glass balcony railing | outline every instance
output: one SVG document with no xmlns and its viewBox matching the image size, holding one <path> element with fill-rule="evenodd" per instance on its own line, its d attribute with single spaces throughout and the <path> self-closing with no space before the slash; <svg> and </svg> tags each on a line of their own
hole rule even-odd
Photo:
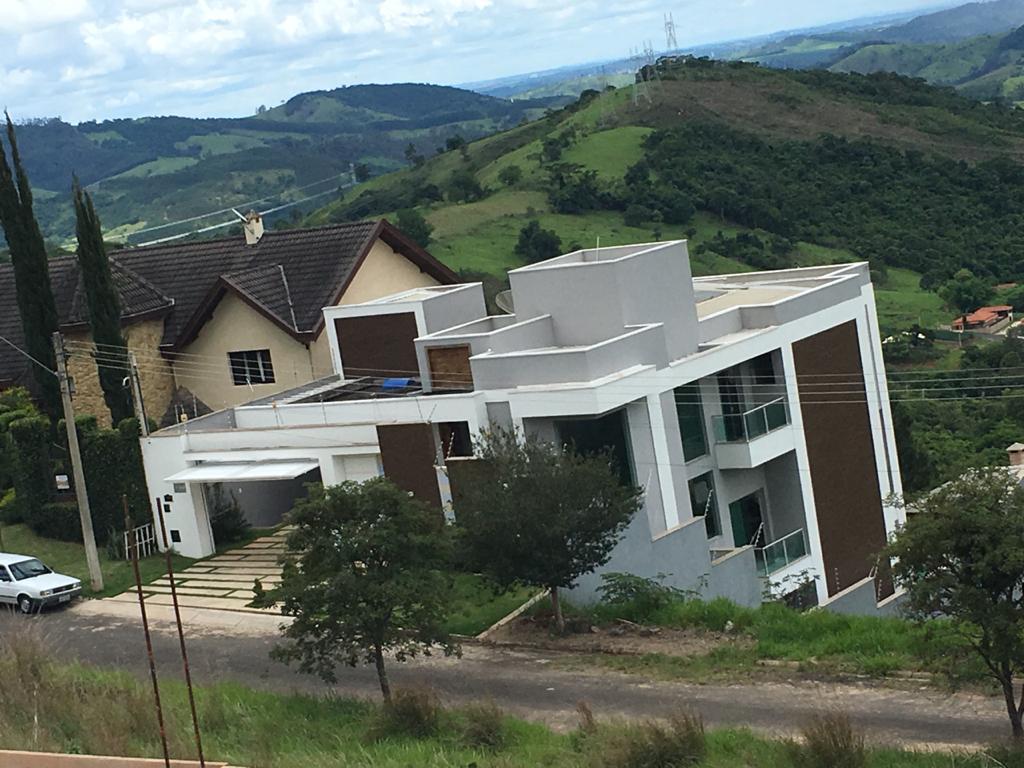
<svg viewBox="0 0 1024 768">
<path fill-rule="evenodd" d="M 788 404 L 785 398 L 780 398 L 741 414 L 732 414 L 716 415 L 712 417 L 714 435 L 717 443 L 748 442 L 789 424 L 790 418 Z"/>
<path fill-rule="evenodd" d="M 808 555 L 808 549 L 804 529 L 800 529 L 761 548 L 755 548 L 755 559 L 759 573 L 766 577 L 785 568 L 793 562 Z"/>
</svg>

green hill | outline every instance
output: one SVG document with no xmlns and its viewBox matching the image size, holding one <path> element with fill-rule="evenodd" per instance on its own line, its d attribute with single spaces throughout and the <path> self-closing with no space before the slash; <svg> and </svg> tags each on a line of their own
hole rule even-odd
<svg viewBox="0 0 1024 768">
<path fill-rule="evenodd" d="M 953 86 L 969 97 L 984 100 L 1024 101 L 1024 0 L 993 0 L 988 2 L 973 3 L 917 17 L 906 23 L 892 26 L 855 29 L 823 34 L 795 35 L 739 53 L 736 58 L 778 68 L 817 69 L 856 73 L 890 72 L 924 79 L 933 84 Z"/>
<path fill-rule="evenodd" d="M 1024 201 L 1024 114 L 970 100 L 949 91 L 897 76 L 773 70 L 746 64 L 685 59 L 663 64 L 649 101 L 634 105 L 628 88 L 591 95 L 543 119 L 472 142 L 465 153 L 450 152 L 431 159 L 421 167 L 379 177 L 348 196 L 313 213 L 306 223 L 317 224 L 416 208 L 434 228 L 431 250 L 452 267 L 494 279 L 525 260 L 515 249 L 522 230 L 531 220 L 558 235 L 562 248 L 688 237 L 697 274 L 864 259 L 871 261 L 880 282 L 885 325 L 899 328 L 919 319 L 933 323 L 942 318 L 941 300 L 915 285 L 923 274 L 925 286 L 937 286 L 964 265 L 1000 282 L 1024 279 L 1022 215 Z M 887 270 L 900 278 L 886 285 Z"/>
<path fill-rule="evenodd" d="M 832 71 L 865 73 L 886 71 L 921 78 L 936 84 L 953 86 L 966 95 L 976 99 L 1016 102 L 1024 100 L 1024 27 L 1002 35 L 977 37 L 950 44 L 920 44 L 886 43 L 866 45 L 831 65 Z"/>
<path fill-rule="evenodd" d="M 348 179 L 351 164 L 365 163 L 374 174 L 395 170 L 407 163 L 404 154 L 410 141 L 421 155 L 431 155 L 451 137 L 477 138 L 542 115 L 548 107 L 563 104 L 566 99 L 505 100 L 455 88 L 401 83 L 397 85 L 364 85 L 299 94 L 273 109 L 262 107 L 252 117 L 197 119 L 169 117 L 112 120 L 71 125 L 59 120 L 30 120 L 18 128 L 24 161 L 37 193 L 37 213 L 47 235 L 60 240 L 74 231 L 68 191 L 72 170 L 93 192 L 105 226 L 127 232 L 263 198 L 277 201 L 284 192 L 332 177 Z M 331 179 L 318 187 L 291 195 L 290 199 L 333 190 L 339 182 Z"/>
<path fill-rule="evenodd" d="M 988 0 L 984 2 L 974 2 L 953 8 L 919 16 L 906 23 L 885 30 L 885 38 L 894 41 L 916 43 L 946 43 L 970 37 L 1004 32 L 1024 24 L 1024 0 Z"/>
</svg>

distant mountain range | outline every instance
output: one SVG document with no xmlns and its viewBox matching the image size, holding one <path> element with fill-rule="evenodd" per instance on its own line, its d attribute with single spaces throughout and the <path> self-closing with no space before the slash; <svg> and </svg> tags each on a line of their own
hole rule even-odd
<svg viewBox="0 0 1024 768">
<path fill-rule="evenodd" d="M 93 192 L 105 227 L 116 235 L 262 199 L 261 210 L 286 201 L 324 193 L 309 205 L 321 204 L 349 177 L 351 164 L 365 163 L 375 175 L 404 166 L 406 149 L 411 141 L 419 155 L 430 156 L 456 134 L 471 140 L 534 118 L 566 102 L 561 98 L 510 101 L 457 88 L 415 84 L 363 85 L 298 94 L 282 104 L 245 118 L 210 118 L 153 117 L 69 124 L 58 119 L 29 121 L 18 126 L 18 136 L 25 164 L 36 192 L 38 217 L 47 235 L 59 241 L 74 232 L 69 190 L 73 171 Z M 153 233 L 153 238 L 185 230 L 170 228 Z"/>
<path fill-rule="evenodd" d="M 852 29 L 822 34 L 795 35 L 734 54 L 736 58 L 778 68 L 818 68 L 841 72 L 868 73 L 886 71 L 924 79 L 934 84 L 953 86 L 966 95 L 982 100 L 1024 101 L 1024 0 L 994 0 L 972 3 L 918 17 L 898 25 Z"/>
<path fill-rule="evenodd" d="M 362 85 L 304 93 L 245 118 L 152 117 L 69 124 L 58 119 L 29 121 L 18 128 L 24 157 L 37 194 L 37 212 L 46 234 L 56 242 L 68 239 L 74 228 L 68 192 L 72 171 L 93 191 L 103 222 L 115 238 L 132 236 L 134 243 L 185 232 L 225 219 L 200 219 L 164 229 L 167 223 L 250 203 L 263 210 L 301 199 L 303 211 L 327 203 L 349 179 L 352 164 L 366 164 L 374 176 L 404 167 L 410 141 L 418 154 L 428 158 L 456 134 L 470 140 L 505 130 L 563 105 L 585 90 L 629 84 L 641 61 L 624 58 L 505 78 L 460 88 L 416 84 Z M 1024 0 L 989 0 L 919 14 L 903 13 L 836 23 L 817 28 L 698 47 L 675 53 L 759 62 L 773 68 L 818 69 L 861 73 L 891 71 L 954 87 L 973 99 L 1024 102 L 1024 9 Z M 274 215 L 281 217 L 295 214 L 291 208 Z"/>
</svg>

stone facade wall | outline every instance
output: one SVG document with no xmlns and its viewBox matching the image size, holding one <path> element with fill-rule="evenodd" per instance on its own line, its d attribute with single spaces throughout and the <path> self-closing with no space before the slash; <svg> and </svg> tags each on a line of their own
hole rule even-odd
<svg viewBox="0 0 1024 768">
<path fill-rule="evenodd" d="M 159 346 L 163 333 L 163 319 L 139 321 L 123 329 L 129 349 L 135 352 L 138 359 L 143 396 L 148 417 L 158 422 L 169 406 L 175 390 L 175 382 L 170 364 L 160 356 Z M 109 412 L 104 401 L 95 360 L 84 352 L 74 351 L 69 355 L 68 368 L 75 384 L 75 413 L 94 415 L 102 427 L 111 426 Z M 91 332 L 87 330 L 65 334 L 66 341 L 92 345 Z"/>
</svg>

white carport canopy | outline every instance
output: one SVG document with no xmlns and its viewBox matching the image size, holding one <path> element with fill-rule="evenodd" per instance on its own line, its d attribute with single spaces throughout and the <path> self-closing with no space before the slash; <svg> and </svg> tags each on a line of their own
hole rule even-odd
<svg viewBox="0 0 1024 768">
<path fill-rule="evenodd" d="M 165 478 L 165 482 L 244 482 L 294 479 L 318 468 L 320 464 L 314 460 L 292 460 L 294 461 L 229 463 L 212 462 L 199 464 Z"/>
</svg>

